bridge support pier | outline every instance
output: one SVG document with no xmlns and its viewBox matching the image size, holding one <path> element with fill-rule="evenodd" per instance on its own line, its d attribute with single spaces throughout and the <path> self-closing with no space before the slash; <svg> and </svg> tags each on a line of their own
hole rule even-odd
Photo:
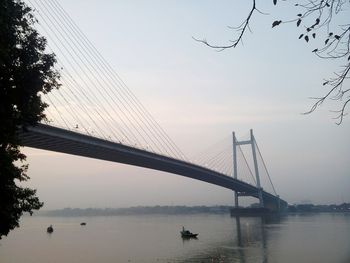
<svg viewBox="0 0 350 263">
<path fill-rule="evenodd" d="M 254 165 L 256 180 L 256 185 L 258 189 L 258 194 L 260 203 L 260 207 L 264 207 L 264 203 L 262 195 L 262 188 L 260 183 L 260 179 L 258 166 L 256 154 L 255 140 L 254 138 L 253 131 L 251 128 L 250 133 L 250 141 L 252 149 L 252 153 L 253 157 Z"/>
<path fill-rule="evenodd" d="M 237 165 L 237 142 L 234 131 L 232 134 L 233 138 L 233 175 L 234 179 L 237 179 L 238 174 Z M 234 191 L 234 195 L 235 207 L 238 208 L 239 206 L 238 196 L 238 192 L 236 191 Z"/>
<path fill-rule="evenodd" d="M 251 145 L 252 152 L 254 165 L 254 169 L 256 180 L 256 187 L 258 188 L 258 192 L 257 195 L 259 199 L 259 205 L 262 209 L 264 206 L 263 194 L 263 189 L 261 186 L 259 172 L 258 164 L 256 154 L 256 145 L 255 140 L 252 129 L 250 129 L 250 140 L 244 141 L 237 141 L 235 134 L 235 132 L 232 133 L 233 147 L 233 177 L 234 179 L 238 179 L 237 161 L 237 146 L 244 145 Z M 238 200 L 239 194 L 236 190 L 234 194 L 235 200 L 235 207 L 238 208 L 239 204 Z"/>
</svg>

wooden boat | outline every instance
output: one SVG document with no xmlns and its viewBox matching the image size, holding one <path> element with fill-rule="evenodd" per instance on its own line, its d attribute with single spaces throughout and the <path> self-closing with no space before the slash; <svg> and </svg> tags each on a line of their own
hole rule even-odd
<svg viewBox="0 0 350 263">
<path fill-rule="evenodd" d="M 197 234 L 193 233 L 188 230 L 186 230 L 183 226 L 181 233 L 180 231 L 182 238 L 197 238 L 198 234 L 197 232 Z"/>
</svg>

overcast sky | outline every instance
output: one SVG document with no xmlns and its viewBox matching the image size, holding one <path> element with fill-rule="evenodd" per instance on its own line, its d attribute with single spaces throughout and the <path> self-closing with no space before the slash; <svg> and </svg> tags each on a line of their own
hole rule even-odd
<svg viewBox="0 0 350 263">
<path fill-rule="evenodd" d="M 338 69 L 336 64 L 316 58 L 312 53 L 318 42 L 307 43 L 297 39 L 300 33 L 294 25 L 285 24 L 271 30 L 274 19 L 294 17 L 297 11 L 285 8 L 286 2 L 274 8 L 271 1 L 258 1 L 260 9 L 270 15 L 255 14 L 251 24 L 252 33 L 248 32 L 243 38 L 244 43 L 235 49 L 217 52 L 194 41 L 191 37 L 204 38 L 213 43 L 227 44 L 236 34 L 226 26 L 237 26 L 250 9 L 250 1 L 187 1 L 132 1 L 58 0 L 61 4 L 130 88 L 187 156 L 192 156 L 235 131 L 239 137 L 247 134 L 252 127 L 276 188 L 281 197 L 291 203 L 310 201 L 316 203 L 331 203 L 350 202 L 350 138 L 350 117 L 346 117 L 341 127 L 336 125 L 330 112 L 336 105 L 326 103 L 312 115 L 302 115 L 313 103 L 308 97 L 321 95 L 325 90 L 322 86 L 323 79 Z M 67 207 L 122 207 L 140 205 L 198 205 L 233 204 L 233 193 L 229 190 L 176 175 L 109 162 L 25 148 L 29 164 L 30 185 L 38 190 L 38 195 L 45 204 L 44 210 Z"/>
</svg>

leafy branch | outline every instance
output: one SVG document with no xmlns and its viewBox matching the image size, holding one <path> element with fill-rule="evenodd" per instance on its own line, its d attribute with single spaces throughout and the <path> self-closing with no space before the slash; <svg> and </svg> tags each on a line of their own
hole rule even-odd
<svg viewBox="0 0 350 263">
<path fill-rule="evenodd" d="M 328 91 L 322 96 L 313 98 L 310 98 L 316 100 L 309 110 L 303 114 L 309 114 L 315 111 L 318 107 L 322 105 L 326 99 L 334 100 L 339 102 L 341 108 L 331 111 L 337 115 L 333 118 L 337 120 L 336 124 L 340 125 L 343 121 L 343 119 L 346 114 L 346 108 L 350 100 L 349 91 L 350 89 L 344 89 L 344 82 L 349 78 L 350 62 L 350 24 L 341 25 L 335 26 L 336 33 L 330 29 L 334 27 L 332 24 L 336 15 L 339 15 L 347 9 L 346 6 L 350 4 L 350 2 L 345 0 L 317 0 L 315 1 L 309 1 L 305 4 L 295 4 L 296 7 L 300 7 L 302 12 L 298 14 L 295 19 L 283 22 L 284 23 L 296 22 L 296 26 L 304 25 L 304 32 L 299 35 L 299 39 L 303 39 L 307 42 L 317 38 L 319 31 L 324 38 L 324 41 L 321 48 L 315 48 L 312 52 L 316 54 L 319 58 L 326 59 L 336 60 L 343 64 L 339 72 L 335 72 L 333 77 L 328 78 L 324 80 L 323 85 L 324 86 L 328 87 Z M 281 22 L 283 21 L 275 21 L 272 25 L 273 28 L 277 22 Z"/>
<path fill-rule="evenodd" d="M 323 82 L 323 86 L 328 87 L 328 89 L 323 96 L 310 98 L 316 100 L 309 110 L 303 114 L 309 114 L 313 112 L 327 100 L 332 100 L 337 101 L 340 105 L 338 109 L 331 111 L 336 114 L 337 124 L 340 125 L 343 121 L 350 99 L 350 88 L 344 88 L 347 79 L 349 79 L 350 63 L 350 24 L 336 24 L 337 17 L 341 17 L 344 13 L 350 9 L 350 0 L 300 0 L 293 6 L 301 11 L 292 19 L 283 21 L 279 20 L 273 21 L 272 28 L 287 23 L 295 23 L 296 27 L 303 28 L 303 32 L 297 37 L 308 43 L 318 38 L 322 38 L 322 43 L 321 47 L 312 50 L 315 55 L 322 59 L 326 59 L 339 61 L 342 69 L 334 73 L 333 77 L 326 78 Z M 194 38 L 195 40 L 220 51 L 227 49 L 234 48 L 242 41 L 243 37 L 247 30 L 252 19 L 254 12 L 260 12 L 256 6 L 256 0 L 252 0 L 252 7 L 245 20 L 236 28 L 239 33 L 236 40 L 231 40 L 232 44 L 228 45 L 216 45 L 210 44 L 204 39 L 198 39 Z M 273 0 L 273 4 L 277 5 L 277 0 Z"/>
</svg>

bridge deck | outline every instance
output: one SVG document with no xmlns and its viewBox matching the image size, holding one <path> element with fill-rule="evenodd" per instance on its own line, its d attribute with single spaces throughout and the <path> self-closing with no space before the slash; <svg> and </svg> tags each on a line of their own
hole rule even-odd
<svg viewBox="0 0 350 263">
<path fill-rule="evenodd" d="M 257 193 L 258 189 L 254 186 L 220 173 L 198 165 L 136 148 L 90 136 L 43 124 L 39 124 L 34 127 L 28 127 L 26 132 L 20 130 L 20 135 L 21 141 L 24 146 L 53 151 L 121 163 L 142 167 L 158 170 L 180 175 L 199 180 L 240 192 L 248 196 L 258 197 Z M 263 196 L 264 202 L 277 202 L 279 198 L 267 192 L 263 191 Z M 285 201 L 279 200 L 284 207 L 287 203 Z"/>
</svg>

